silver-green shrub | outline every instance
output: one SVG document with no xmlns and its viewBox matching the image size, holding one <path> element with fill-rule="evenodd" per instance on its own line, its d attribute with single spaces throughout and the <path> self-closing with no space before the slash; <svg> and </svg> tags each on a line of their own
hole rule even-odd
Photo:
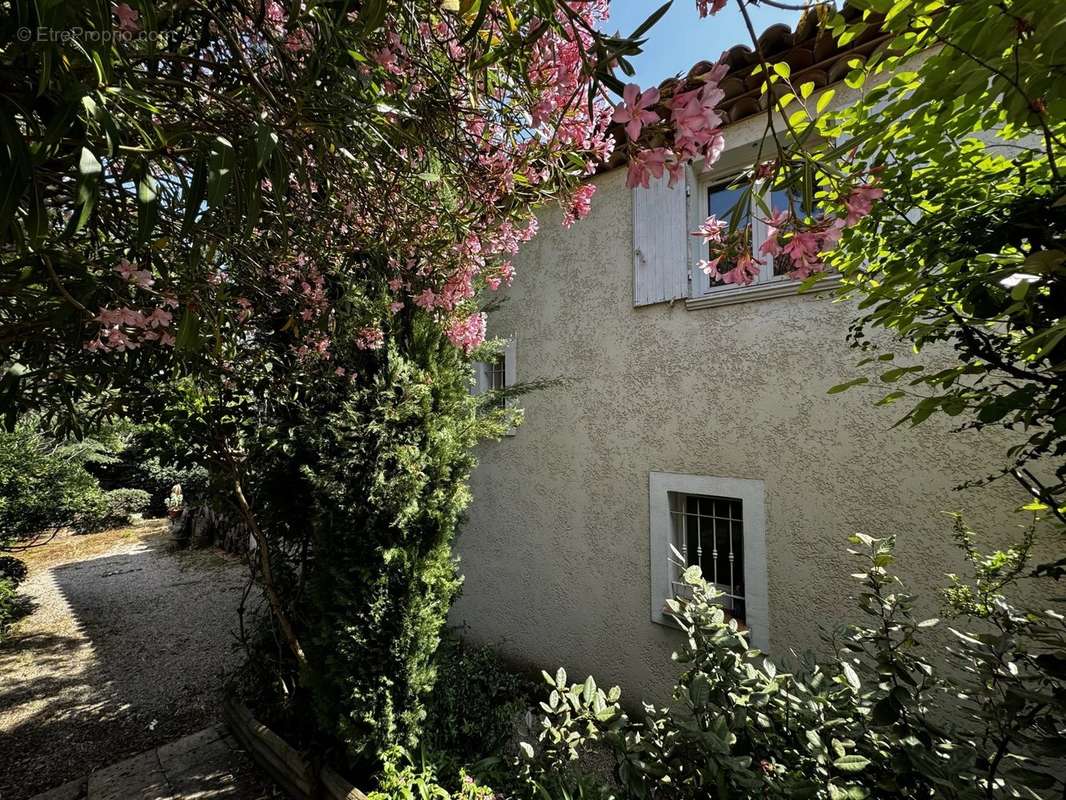
<svg viewBox="0 0 1066 800">
<path fill-rule="evenodd" d="M 685 666 L 670 708 L 648 706 L 635 718 L 623 711 L 616 688 L 605 694 L 592 680 L 569 685 L 564 670 L 546 677 L 553 691 L 543 704 L 538 741 L 523 743 L 518 768 L 525 795 L 542 799 L 575 797 L 686 798 L 766 797 L 813 798 L 1062 798 L 1066 785 L 1066 630 L 1061 613 L 1025 610 L 1012 604 L 1003 593 L 1025 570 L 1031 531 L 1019 547 L 987 556 L 975 550 L 972 533 L 958 519 L 955 534 L 975 574 L 968 583 L 955 576 L 944 596 L 947 623 L 914 617 L 914 598 L 891 572 L 894 540 L 857 535 L 851 539 L 864 563 L 858 602 L 864 622 L 841 627 L 831 637 L 837 658 L 821 662 L 809 657 L 785 669 L 749 646 L 746 634 L 717 604 L 718 593 L 693 566 L 683 575 L 693 597 L 671 601 L 670 608 L 685 636 L 685 646 L 674 657 Z M 579 768 L 580 755 L 592 746 L 608 747 L 615 759 L 615 782 L 597 780 Z M 954 644 L 946 650 L 925 641 L 928 630 L 946 623 Z"/>
</svg>

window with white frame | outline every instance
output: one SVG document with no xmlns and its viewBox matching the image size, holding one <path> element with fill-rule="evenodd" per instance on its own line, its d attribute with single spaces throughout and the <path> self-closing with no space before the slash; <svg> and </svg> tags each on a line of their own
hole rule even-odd
<svg viewBox="0 0 1066 800">
<path fill-rule="evenodd" d="M 726 178 L 712 175 L 698 183 L 697 218 L 699 223 L 711 215 L 728 223 L 735 223 L 738 229 L 745 232 L 753 255 L 763 261 L 758 278 L 750 286 L 740 287 L 712 278 L 698 269 L 692 269 L 692 297 L 699 297 L 717 292 L 742 290 L 773 283 L 791 280 L 786 274 L 792 269 L 791 259 L 782 253 L 771 259 L 759 253 L 767 238 L 770 229 L 766 221 L 776 211 L 795 209 L 798 213 L 811 212 L 802 208 L 802 199 L 791 192 L 784 189 L 771 189 L 769 182 L 761 181 L 750 187 L 738 182 L 736 175 Z M 709 246 L 700 239 L 696 251 L 696 261 L 709 258 Z M 720 263 L 717 268 L 723 273 L 732 268 L 732 264 Z"/>
<path fill-rule="evenodd" d="M 708 308 L 796 294 L 801 283 L 788 276 L 791 262 L 787 255 L 769 259 L 758 253 L 769 233 L 767 221 L 774 210 L 788 209 L 818 217 L 818 208 L 806 208 L 798 196 L 791 199 L 785 189 L 774 190 L 769 181 L 762 181 L 746 192 L 739 176 L 749 172 L 758 157 L 759 143 L 748 143 L 724 152 L 712 171 L 703 172 L 699 164 L 686 168 L 684 180 L 671 181 L 671 175 L 651 180 L 647 187 L 637 186 L 632 189 L 633 246 L 633 306 L 641 307 L 684 300 L 687 309 Z M 736 223 L 748 233 L 753 255 L 763 261 L 759 276 L 749 285 L 727 284 L 709 277 L 699 267 L 699 262 L 709 258 L 709 247 L 701 238 L 691 235 L 711 213 L 728 221 L 737 208 Z M 822 291 L 838 284 L 838 276 L 826 275 L 805 286 L 805 291 Z M 731 265 L 719 263 L 720 272 L 729 271 Z"/>
<path fill-rule="evenodd" d="M 765 649 L 768 645 L 768 596 L 766 560 L 764 489 L 762 481 L 660 472 L 651 472 L 649 482 L 650 532 L 652 580 L 651 614 L 653 622 L 673 624 L 665 608 L 667 600 L 687 592 L 680 576 L 688 566 L 700 566 L 704 577 L 723 593 L 720 601 L 728 614 L 749 630 L 753 645 Z"/>
<path fill-rule="evenodd" d="M 503 348 L 491 362 L 475 362 L 475 388 L 477 394 L 504 389 L 516 383 L 516 337 L 512 336 L 507 339 Z"/>
</svg>

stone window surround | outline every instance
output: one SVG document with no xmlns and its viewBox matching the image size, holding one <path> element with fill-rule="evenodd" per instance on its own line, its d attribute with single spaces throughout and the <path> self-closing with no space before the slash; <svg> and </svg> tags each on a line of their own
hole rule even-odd
<svg viewBox="0 0 1066 800">
<path fill-rule="evenodd" d="M 765 651 L 769 649 L 769 620 L 766 533 L 765 488 L 764 481 L 756 480 L 653 471 L 649 475 L 649 516 L 651 575 L 650 609 L 652 622 L 673 627 L 674 623 L 664 609 L 669 594 L 672 569 L 670 547 L 673 537 L 669 498 L 670 493 L 737 498 L 743 503 L 746 619 L 752 646 Z"/>
</svg>

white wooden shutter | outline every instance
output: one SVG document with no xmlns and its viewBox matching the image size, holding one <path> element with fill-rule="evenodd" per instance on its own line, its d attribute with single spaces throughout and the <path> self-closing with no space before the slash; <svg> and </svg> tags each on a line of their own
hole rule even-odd
<svg viewBox="0 0 1066 800">
<path fill-rule="evenodd" d="M 660 180 L 652 179 L 647 190 L 637 186 L 633 191 L 634 305 L 641 306 L 688 297 L 688 239 L 687 180 L 680 180 L 674 188 L 668 187 L 668 176 L 664 174 Z"/>
</svg>

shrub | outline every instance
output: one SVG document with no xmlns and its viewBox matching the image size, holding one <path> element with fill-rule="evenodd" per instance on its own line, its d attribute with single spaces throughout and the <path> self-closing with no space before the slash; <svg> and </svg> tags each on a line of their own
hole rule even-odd
<svg viewBox="0 0 1066 800">
<path fill-rule="evenodd" d="M 206 468 L 191 462 L 190 448 L 182 447 L 179 438 L 165 426 L 126 428 L 111 434 L 108 442 L 112 447 L 113 457 L 106 463 L 91 464 L 90 470 L 99 480 L 104 489 L 130 488 L 143 490 L 150 495 L 150 504 L 145 511 L 152 516 L 164 516 L 167 512 L 166 500 L 174 485 L 181 485 L 188 502 L 193 505 L 207 504 L 210 485 L 209 475 Z"/>
<path fill-rule="evenodd" d="M 85 463 L 92 457 L 93 449 L 83 444 L 54 441 L 38 430 L 33 420 L 23 419 L 13 431 L 0 431 L 0 549 L 15 542 L 23 542 L 41 534 L 74 524 L 80 518 L 96 512 L 102 502 L 103 496 L 95 478 L 85 469 Z"/>
<path fill-rule="evenodd" d="M 472 448 L 484 435 L 500 435 L 514 417 L 509 410 L 478 411 L 480 401 L 469 392 L 470 374 L 461 354 L 431 325 L 413 321 L 408 342 L 392 339 L 366 359 L 360 378 L 335 394 L 317 391 L 304 408 L 287 408 L 285 419 L 273 428 L 262 422 L 242 464 L 258 524 L 271 565 L 268 598 L 273 591 L 291 626 L 286 633 L 274 613 L 266 650 L 255 654 L 257 662 L 277 667 L 268 687 L 252 687 L 253 695 L 269 700 L 271 690 L 290 730 L 314 730 L 307 746 L 330 753 L 357 780 L 380 771 L 385 753 L 397 748 L 416 750 L 436 674 L 433 660 L 453 597 L 461 585 L 450 546 L 469 498 L 467 480 L 474 463 Z M 300 641 L 303 665 L 291 643 Z"/>
<path fill-rule="evenodd" d="M 25 564 L 16 558 L 8 556 L 0 556 L 0 641 L 2 643 L 7 626 L 17 617 L 24 606 L 17 597 L 16 590 L 19 584 L 25 578 L 26 572 Z"/>
<path fill-rule="evenodd" d="M 423 741 L 428 748 L 465 763 L 499 751 L 514 734 L 515 718 L 527 709 L 535 687 L 525 677 L 506 668 L 495 651 L 488 647 L 471 645 L 454 633 L 444 637 L 435 657 L 436 683 L 427 703 L 427 716 Z"/>
<path fill-rule="evenodd" d="M 369 794 L 369 800 L 494 800 L 497 796 L 489 787 L 481 785 L 463 769 L 458 769 L 458 779 L 454 782 L 458 788 L 453 791 L 438 782 L 438 767 L 423 756 L 417 765 L 409 753 L 401 748 L 397 748 L 387 754 L 383 771 L 377 789 Z"/>
<path fill-rule="evenodd" d="M 621 710 L 617 688 L 605 693 L 592 680 L 570 685 L 563 670 L 546 678 L 553 688 L 542 717 L 539 742 L 522 744 L 519 792 L 531 797 L 609 796 L 613 789 L 575 767 L 579 754 L 593 744 L 604 744 L 614 753 L 618 780 L 628 796 L 637 798 L 812 797 L 839 800 L 846 798 L 929 798 L 1063 797 L 1066 744 L 1066 628 L 1058 612 L 1030 612 L 1012 606 L 1000 591 L 1022 571 L 1029 542 L 991 558 L 979 554 L 960 520 L 955 533 L 976 573 L 972 583 L 956 582 L 945 595 L 946 611 L 978 631 L 949 630 L 956 640 L 947 662 L 934 660 L 922 637 L 940 621 L 913 618 L 913 599 L 887 570 L 893 560 L 893 541 L 858 536 L 853 540 L 865 549 L 865 562 L 859 606 L 872 622 L 842 627 L 833 637 L 838 657 L 822 664 L 809 657 L 786 671 L 748 646 L 746 636 L 716 603 L 719 595 L 692 567 L 683 575 L 693 599 L 671 601 L 671 608 L 686 636 L 686 646 L 675 658 L 686 666 L 675 691 L 676 706 L 664 710 L 646 706 L 642 717 L 632 720 Z"/>
<path fill-rule="evenodd" d="M 75 520 L 73 526 L 78 533 L 90 533 L 128 524 L 132 521 L 133 515 L 142 513 L 149 505 L 151 498 L 148 492 L 140 489 L 117 489 L 105 492 L 100 492 L 87 501 Z"/>
</svg>

